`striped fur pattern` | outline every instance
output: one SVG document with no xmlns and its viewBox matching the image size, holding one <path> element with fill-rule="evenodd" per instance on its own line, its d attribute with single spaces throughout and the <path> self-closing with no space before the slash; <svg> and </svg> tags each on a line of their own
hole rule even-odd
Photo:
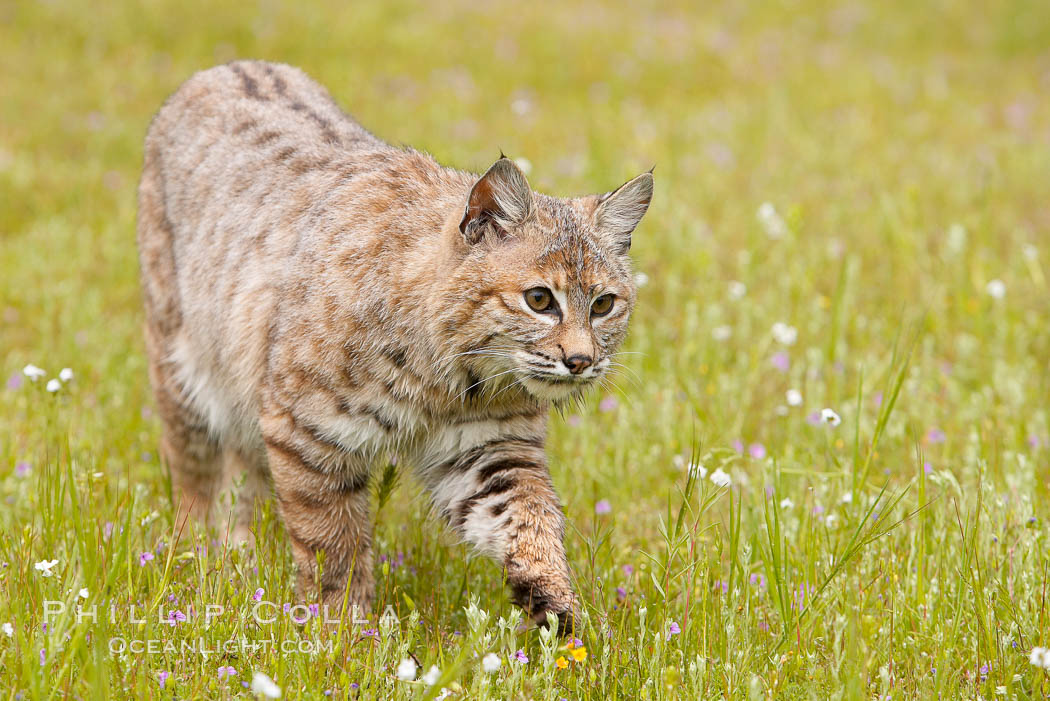
<svg viewBox="0 0 1050 701">
<path fill-rule="evenodd" d="M 544 444 L 549 407 L 573 399 L 609 371 L 636 298 L 626 249 L 653 192 L 648 172 L 609 194 L 561 200 L 533 192 L 520 170 L 503 156 L 481 177 L 441 166 L 423 152 L 387 145 L 344 114 L 323 88 L 289 65 L 239 61 L 193 75 L 164 105 L 149 128 L 139 193 L 138 236 L 150 374 L 163 424 L 162 449 L 182 510 L 219 525 L 227 518 L 236 536 L 250 541 L 249 525 L 256 501 L 275 495 L 292 546 L 303 597 L 338 606 L 345 600 L 368 609 L 374 589 L 368 487 L 373 465 L 392 456 L 413 467 L 452 530 L 503 565 L 515 600 L 539 623 L 552 611 L 570 621 L 577 606 L 563 547 L 563 514 L 548 472 Z M 537 312 L 525 294 L 539 287 L 550 292 L 550 308 Z M 609 312 L 595 315 L 602 295 L 613 295 Z"/>
</svg>

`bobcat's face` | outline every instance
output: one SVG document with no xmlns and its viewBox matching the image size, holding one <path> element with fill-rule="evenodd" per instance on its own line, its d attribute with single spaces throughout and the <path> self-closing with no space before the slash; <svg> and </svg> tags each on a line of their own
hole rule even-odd
<svg viewBox="0 0 1050 701">
<path fill-rule="evenodd" d="M 564 200 L 531 193 L 521 173 L 506 159 L 501 159 L 473 187 L 460 229 L 468 247 L 456 279 L 462 299 L 455 313 L 456 348 L 471 377 L 497 392 L 516 384 L 538 399 L 555 402 L 570 399 L 603 378 L 616 363 L 614 357 L 625 336 L 636 293 L 629 259 L 630 235 L 648 206 L 652 190 L 652 176 L 646 173 L 607 195 Z"/>
<path fill-rule="evenodd" d="M 530 393 L 540 399 L 558 401 L 576 395 L 609 372 L 615 353 L 624 339 L 635 298 L 635 289 L 627 259 L 605 250 L 597 240 L 582 231 L 572 235 L 564 235 L 551 241 L 538 253 L 519 250 L 531 248 L 527 242 L 505 253 L 518 253 L 501 265 L 492 262 L 504 283 L 494 292 L 499 304 L 485 306 L 494 315 L 492 327 L 501 330 L 489 343 L 506 348 L 505 370 Z"/>
</svg>

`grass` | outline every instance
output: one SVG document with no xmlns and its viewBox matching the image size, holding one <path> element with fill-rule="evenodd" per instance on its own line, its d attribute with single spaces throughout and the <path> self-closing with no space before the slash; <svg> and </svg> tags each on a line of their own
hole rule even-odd
<svg viewBox="0 0 1050 701">
<path fill-rule="evenodd" d="M 745 5 L 521 3 L 214 3 L 30 2 L 0 4 L 0 376 L 0 622 L 12 623 L 12 636 L 0 634 L 0 695 L 4 698 L 242 698 L 255 671 L 267 674 L 292 698 L 434 698 L 442 686 L 456 698 L 612 699 L 1045 698 L 1050 680 L 1027 656 L 1050 641 L 1047 605 L 1050 396 L 1050 216 L 1045 189 L 1050 149 L 1050 9 L 1043 3 L 792 2 Z M 565 541 L 587 611 L 584 661 L 537 631 L 519 632 L 496 564 L 474 557 L 427 517 L 427 504 L 408 475 L 387 484 L 377 518 L 378 603 L 370 624 L 333 635 L 316 621 L 255 623 L 253 592 L 279 605 L 294 602 L 289 547 L 273 512 L 260 515 L 258 555 L 216 548 L 214 537 L 175 524 L 145 369 L 134 235 L 135 193 L 145 126 L 164 98 L 194 71 L 234 57 L 262 57 L 298 64 L 328 86 L 342 105 L 386 139 L 426 149 L 449 164 L 481 170 L 502 150 L 531 161 L 533 186 L 558 195 L 607 190 L 656 163 L 657 196 L 633 246 L 638 270 L 645 273 L 618 393 L 594 395 L 583 412 L 553 419 L 549 452 L 570 525 Z M 434 688 L 395 678 L 405 658 L 442 670 Z M 111 650 L 111 639 L 172 644 L 157 651 Z M 83 587 L 98 619 L 77 621 L 70 611 Z M 52 395 L 43 385 L 64 366 L 76 375 Z M 31 383 L 20 374 L 27 362 L 47 369 L 48 377 Z M 495 674 L 483 672 L 479 658 L 493 651 L 503 662 Z M 838 426 L 811 421 L 825 407 L 842 417 Z M 199 614 L 173 626 L 164 622 L 172 609 Z M 67 613 L 45 617 L 45 601 L 65 601 Z M 222 641 L 243 637 L 254 645 L 227 651 Z M 720 468 L 733 484 L 721 489 L 710 478 Z M 222 605 L 226 613 L 204 621 L 207 605 Z M 389 605 L 401 623 L 375 621 Z M 33 565 L 57 559 L 49 578 Z M 801 393 L 802 405 L 787 405 L 788 389 Z"/>
</svg>

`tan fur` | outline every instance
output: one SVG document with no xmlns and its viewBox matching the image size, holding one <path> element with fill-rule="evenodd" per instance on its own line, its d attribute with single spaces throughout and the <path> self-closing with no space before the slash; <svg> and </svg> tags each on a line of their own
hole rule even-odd
<svg viewBox="0 0 1050 701">
<path fill-rule="evenodd" d="M 200 517 L 232 515 L 239 537 L 247 538 L 254 500 L 266 496 L 271 481 L 298 565 L 301 596 L 340 606 L 347 588 L 351 604 L 369 607 L 373 589 L 368 480 L 375 461 L 394 455 L 414 467 L 438 509 L 461 536 L 504 564 L 515 599 L 539 622 L 550 611 L 571 618 L 576 606 L 562 544 L 563 516 L 548 473 L 543 446 L 549 405 L 571 400 L 606 372 L 626 330 L 635 295 L 626 249 L 652 194 L 652 176 L 646 173 L 611 194 L 564 200 L 533 193 L 517 167 L 503 157 L 482 177 L 442 167 L 424 153 L 387 146 L 341 112 L 325 91 L 294 67 L 239 61 L 194 75 L 168 100 L 149 129 L 139 195 L 138 235 L 151 377 L 164 426 L 162 449 L 183 509 Z M 558 314 L 534 312 L 523 299 L 525 289 L 549 287 L 559 304 Z M 615 294 L 614 308 L 602 318 L 590 314 L 596 296 Z M 236 509 L 219 497 L 242 484 Z M 569 358 L 589 359 L 579 374 L 569 372 Z"/>
</svg>

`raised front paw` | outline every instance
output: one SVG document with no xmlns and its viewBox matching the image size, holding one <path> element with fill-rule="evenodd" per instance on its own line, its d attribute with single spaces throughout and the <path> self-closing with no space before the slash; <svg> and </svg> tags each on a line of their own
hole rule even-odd
<svg viewBox="0 0 1050 701">
<path fill-rule="evenodd" d="M 580 629 L 581 619 L 579 612 L 579 601 L 568 585 L 561 577 L 541 577 L 525 579 L 511 579 L 510 583 L 513 601 L 522 608 L 536 626 L 548 627 L 551 623 L 548 614 L 557 615 L 557 626 L 559 635 L 570 635 L 577 637 Z"/>
</svg>

